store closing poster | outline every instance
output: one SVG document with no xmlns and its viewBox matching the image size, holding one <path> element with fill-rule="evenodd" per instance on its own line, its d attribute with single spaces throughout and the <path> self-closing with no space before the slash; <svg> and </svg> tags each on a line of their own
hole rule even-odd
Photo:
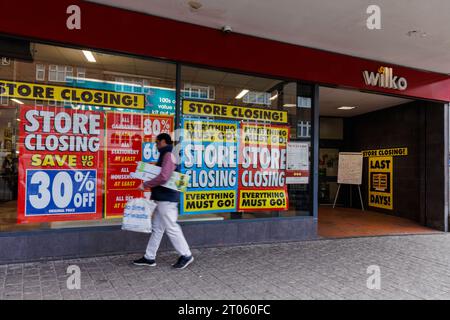
<svg viewBox="0 0 450 320">
<path fill-rule="evenodd" d="M 52 107 L 39 108 L 27 106 L 21 106 L 20 113 L 19 163 L 18 223 L 100 219 L 102 215 L 103 144 L 104 126 L 104 118 L 102 113 L 93 111 L 83 111 L 66 108 Z"/>
<path fill-rule="evenodd" d="M 173 134 L 173 117 L 152 115 L 138 113 L 106 112 L 106 171 L 105 188 L 106 192 L 105 201 L 105 218 L 114 218 L 122 216 L 127 201 L 133 198 L 140 198 L 144 196 L 143 191 L 137 189 L 143 181 L 137 179 L 130 178 L 130 173 L 134 172 L 139 161 L 150 163 L 155 163 L 159 157 L 159 153 L 155 144 L 156 136 L 162 133 Z"/>
<path fill-rule="evenodd" d="M 368 150 L 362 150 L 363 157 L 368 158 L 368 206 L 389 210 L 393 210 L 394 206 L 393 188 L 394 186 L 394 158 L 403 157 L 408 156 L 408 147 L 397 147 L 393 148 Z"/>
<path fill-rule="evenodd" d="M 242 123 L 240 137 L 239 174 L 240 178 L 239 185 L 239 202 L 238 211 L 244 211 L 267 210 L 288 210 L 288 197 L 286 181 L 287 146 L 289 138 L 289 128 L 286 126 L 266 124 L 256 124 Z"/>
<path fill-rule="evenodd" d="M 393 156 L 388 157 L 369 157 L 368 161 L 369 163 L 369 197 L 368 206 L 391 210 L 393 209 Z"/>
<path fill-rule="evenodd" d="M 181 146 L 181 172 L 189 176 L 190 180 L 187 191 L 181 195 L 181 214 L 195 214 L 223 212 L 235 212 L 237 205 L 238 167 L 238 122 L 225 120 L 187 119 L 182 120 L 183 139 Z"/>
</svg>

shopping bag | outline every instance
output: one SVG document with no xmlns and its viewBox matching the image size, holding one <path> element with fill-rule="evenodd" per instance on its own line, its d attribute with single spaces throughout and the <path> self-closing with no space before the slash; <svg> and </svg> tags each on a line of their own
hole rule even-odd
<svg viewBox="0 0 450 320">
<path fill-rule="evenodd" d="M 143 198 L 135 198 L 128 201 L 125 206 L 123 217 L 122 226 L 122 230 L 132 231 L 134 232 L 151 233 L 152 227 L 151 217 L 157 205 L 154 201 Z"/>
</svg>

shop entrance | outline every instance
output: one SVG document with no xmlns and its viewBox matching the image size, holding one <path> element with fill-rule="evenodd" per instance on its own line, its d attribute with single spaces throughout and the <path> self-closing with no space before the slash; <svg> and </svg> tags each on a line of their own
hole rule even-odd
<svg viewBox="0 0 450 320">
<path fill-rule="evenodd" d="M 319 173 L 319 206 L 318 229 L 319 235 L 323 237 L 346 237 L 439 232 L 429 227 L 431 222 L 427 220 L 427 202 L 431 201 L 426 193 L 427 175 L 426 169 L 429 164 L 427 159 L 429 130 L 430 117 L 439 118 L 441 105 L 427 102 L 341 89 L 320 87 L 320 108 Z M 359 174 L 361 184 L 341 183 L 338 195 L 339 180 L 346 182 L 342 177 L 338 178 L 344 172 L 350 175 Z M 362 159 L 362 169 L 357 163 L 344 159 L 342 153 L 356 153 L 354 157 Z M 340 161 L 342 166 L 339 173 Z"/>
</svg>

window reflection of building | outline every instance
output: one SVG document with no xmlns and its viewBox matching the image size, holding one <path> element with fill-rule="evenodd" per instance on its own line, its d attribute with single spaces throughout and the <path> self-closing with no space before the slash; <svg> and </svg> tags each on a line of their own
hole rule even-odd
<svg viewBox="0 0 450 320">
<path fill-rule="evenodd" d="M 300 121 L 298 124 L 298 138 L 310 138 L 311 136 L 311 125 L 310 121 Z"/>
</svg>

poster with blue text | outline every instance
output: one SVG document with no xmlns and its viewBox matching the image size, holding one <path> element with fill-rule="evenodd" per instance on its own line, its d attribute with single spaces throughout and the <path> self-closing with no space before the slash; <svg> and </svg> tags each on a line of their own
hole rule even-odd
<svg viewBox="0 0 450 320">
<path fill-rule="evenodd" d="M 67 108 L 49 107 L 21 106 L 20 110 L 19 143 L 19 173 L 18 208 L 17 218 L 19 223 L 51 222 L 58 221 L 102 219 L 103 176 L 104 132 L 104 116 L 100 112 L 75 110 Z"/>
<path fill-rule="evenodd" d="M 238 171 L 238 145 L 239 141 L 238 134 L 239 123 L 235 121 L 223 120 L 210 120 L 194 118 L 186 118 L 182 121 L 181 164 L 181 172 L 190 176 L 190 180 L 187 191 L 181 194 L 181 214 L 198 214 L 236 211 L 237 205 Z"/>
</svg>

